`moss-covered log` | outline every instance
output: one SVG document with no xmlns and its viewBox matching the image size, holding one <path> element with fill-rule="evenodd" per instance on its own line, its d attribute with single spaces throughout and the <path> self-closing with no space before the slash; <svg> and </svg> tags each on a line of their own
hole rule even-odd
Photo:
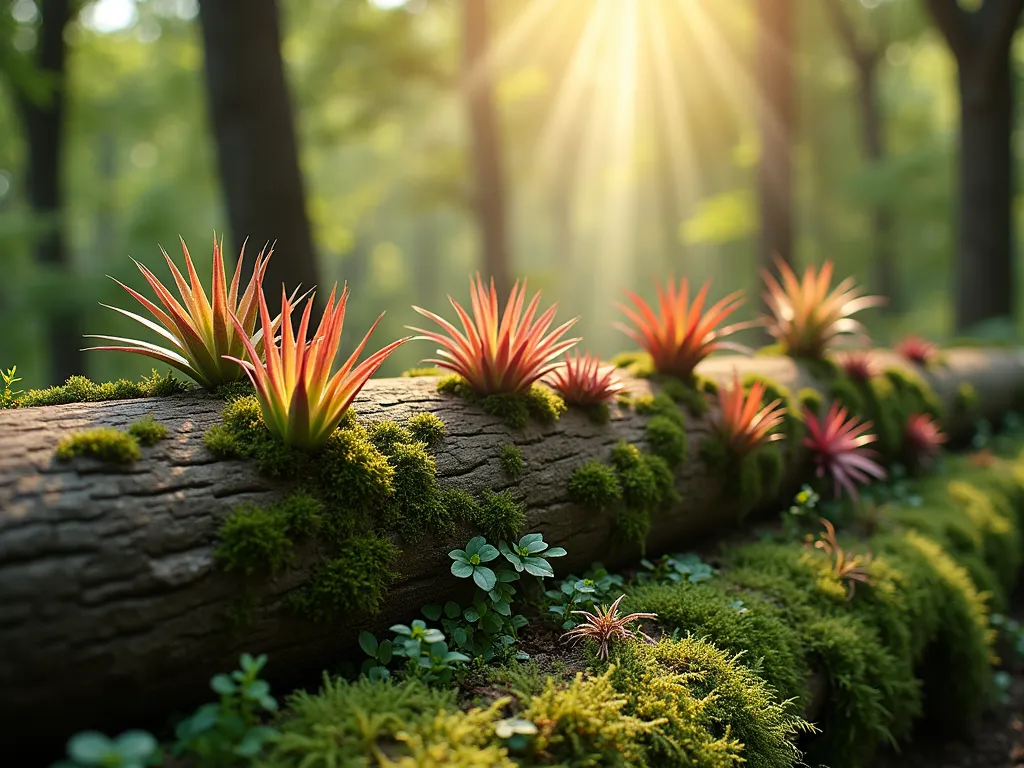
<svg viewBox="0 0 1024 768">
<path fill-rule="evenodd" d="M 309 580 L 310 559 L 298 557 L 274 577 L 256 583 L 222 569 L 214 555 L 223 521 L 242 502 L 269 505 L 286 495 L 289 484 L 261 476 L 252 462 L 219 460 L 204 446 L 203 433 L 218 422 L 225 402 L 208 396 L 190 394 L 161 398 L 0 411 L 0 690 L 0 731 L 15 738 L 27 728 L 60 733 L 130 714 L 132 721 L 196 702 L 213 672 L 232 667 L 241 651 L 270 653 L 274 670 L 295 680 L 331 665 L 364 627 L 379 629 L 416 615 L 421 605 L 448 596 L 458 600 L 461 583 L 449 577 L 447 551 L 464 544 L 471 531 L 405 546 L 394 567 L 400 572 L 377 615 L 313 622 L 288 608 L 289 598 Z M 474 493 L 507 487 L 524 505 L 529 529 L 570 551 L 560 566 L 567 572 L 599 559 L 613 567 L 636 559 L 640 544 L 623 539 L 614 514 L 571 502 L 569 488 L 574 471 L 589 461 L 606 463 L 621 440 L 647 448 L 649 414 L 617 406 L 606 425 L 572 409 L 555 423 L 515 429 L 460 398 L 437 394 L 435 378 L 372 381 L 355 405 L 361 421 L 404 420 L 425 410 L 439 415 L 447 427 L 447 435 L 434 450 L 440 484 Z M 735 493 L 739 480 L 712 469 L 702 460 L 701 446 L 713 432 L 714 409 L 704 416 L 686 415 L 686 460 L 674 471 L 680 501 L 656 516 L 646 538 L 650 554 L 681 546 L 733 523 L 744 506 Z M 952 350 L 941 368 L 922 373 L 950 414 L 946 425 L 954 436 L 964 435 L 975 416 L 999 417 L 1017 404 L 1024 389 L 1024 354 L 1008 351 Z M 168 438 L 142 450 L 141 459 L 120 466 L 85 457 L 56 461 L 55 446 L 71 432 L 96 427 L 123 428 L 149 414 L 171 431 Z M 724 384 L 737 372 L 760 374 L 796 394 L 807 387 L 828 394 L 829 388 L 786 357 L 730 358 L 707 360 L 699 372 Z M 778 489 L 782 501 L 805 476 L 798 443 Z M 245 625 L 229 621 L 245 591 L 255 599 Z M 508 467 L 509 445 L 519 446 L 523 465 L 513 474 Z M 647 381 L 629 381 L 634 397 L 651 392 Z M 970 413 L 964 411 L 964 383 L 972 387 Z"/>
</svg>

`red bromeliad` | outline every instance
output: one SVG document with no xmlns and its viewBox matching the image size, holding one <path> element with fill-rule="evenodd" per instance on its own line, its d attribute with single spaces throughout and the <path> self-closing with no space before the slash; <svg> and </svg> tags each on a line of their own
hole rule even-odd
<svg viewBox="0 0 1024 768">
<path fill-rule="evenodd" d="M 847 278 L 832 289 L 833 264 L 827 260 L 818 271 L 812 266 L 807 267 L 801 280 L 786 262 L 776 259 L 781 284 L 767 269 L 762 271 L 767 289 L 764 297 L 771 314 L 765 318 L 769 333 L 783 346 L 788 355 L 820 359 L 838 336 L 846 334 L 864 335 L 865 328 L 850 316 L 864 309 L 881 305 L 885 301 L 880 297 L 862 295 L 853 278 Z"/>
<path fill-rule="evenodd" d="M 847 377 L 858 382 L 867 382 L 880 373 L 881 368 L 872 352 L 867 350 L 850 350 L 836 355 L 836 361 Z"/>
<path fill-rule="evenodd" d="M 615 366 L 611 365 L 602 365 L 599 359 L 588 354 L 581 356 L 577 353 L 566 355 L 565 360 L 545 378 L 545 382 L 557 391 L 567 403 L 585 406 L 613 402 L 624 386 Z"/>
<path fill-rule="evenodd" d="M 734 380 L 731 386 L 721 391 L 718 396 L 721 409 L 720 431 L 726 447 L 738 456 L 745 456 L 767 442 L 783 439 L 784 435 L 771 431 L 783 423 L 786 411 L 780 398 L 762 407 L 762 402 L 766 390 L 765 383 L 758 381 L 754 382 L 746 394 L 737 374 L 734 372 Z"/>
<path fill-rule="evenodd" d="M 609 659 L 610 645 L 613 640 L 623 640 L 639 637 L 646 643 L 653 644 L 654 640 L 640 630 L 632 630 L 627 625 L 642 619 L 656 619 L 657 615 L 653 613 L 634 613 L 623 616 L 618 616 L 618 608 L 625 595 L 621 595 L 610 607 L 599 606 L 593 613 L 586 611 L 572 611 L 572 614 L 584 616 L 584 622 L 563 634 L 562 639 L 569 642 L 578 642 L 586 638 L 594 639 L 598 644 L 598 658 Z"/>
<path fill-rule="evenodd" d="M 740 290 L 728 295 L 705 311 L 704 307 L 710 283 L 706 282 L 690 302 L 688 279 L 683 277 L 677 289 L 674 280 L 670 280 L 666 289 L 657 284 L 659 310 L 658 314 L 641 298 L 633 292 L 625 292 L 635 307 L 618 305 L 635 327 L 617 324 L 618 328 L 637 342 L 649 353 L 658 372 L 686 379 L 691 376 L 697 364 L 717 350 L 726 349 L 749 353 L 747 348 L 721 340 L 737 331 L 749 327 L 753 323 L 743 323 L 719 327 L 743 302 Z"/>
<path fill-rule="evenodd" d="M 936 344 L 916 335 L 910 335 L 901 340 L 895 347 L 895 351 L 907 360 L 921 366 L 927 366 L 937 359 L 940 348 Z"/>
<path fill-rule="evenodd" d="M 819 478 L 828 473 L 833 480 L 837 499 L 844 488 L 852 498 L 857 499 L 856 483 L 863 484 L 875 479 L 883 479 L 887 474 L 884 468 L 871 458 L 876 452 L 865 447 L 877 440 L 876 435 L 868 433 L 872 426 L 871 421 L 862 423 L 854 417 L 848 417 L 848 411 L 837 403 L 833 403 L 825 417 L 820 420 L 808 409 L 805 414 L 809 435 L 804 438 L 804 445 L 811 450 Z"/>
<path fill-rule="evenodd" d="M 948 439 L 937 423 L 930 415 L 922 413 L 915 413 L 908 417 L 904 430 L 904 446 L 909 458 L 919 465 L 924 466 L 928 465 L 940 451 Z"/>
<path fill-rule="evenodd" d="M 576 317 L 549 332 L 558 304 L 552 306 L 535 320 L 541 293 L 536 293 L 524 310 L 526 283 L 514 285 L 503 313 L 499 318 L 498 299 L 492 278 L 488 292 L 478 273 L 476 280 L 470 282 L 472 318 L 450 295 L 449 300 L 463 325 L 463 332 L 440 316 L 416 306 L 414 310 L 437 323 L 448 335 L 410 327 L 441 346 L 437 353 L 440 358 L 425 361 L 454 372 L 464 378 L 475 392 L 482 395 L 524 393 L 535 383 L 560 365 L 555 359 L 573 347 L 580 339 L 561 339 L 577 321 Z"/>
<path fill-rule="evenodd" d="M 262 291 L 259 295 L 259 311 L 265 337 L 272 338 L 265 350 L 266 362 L 262 362 L 254 344 L 247 337 L 244 342 L 248 360 L 227 357 L 243 367 L 256 389 L 264 420 L 272 433 L 288 444 L 304 448 L 316 448 L 324 444 L 337 427 L 344 414 L 363 386 L 397 347 L 408 341 L 408 337 L 393 342 L 356 365 L 357 360 L 383 314 L 378 317 L 354 352 L 334 375 L 329 375 L 339 347 L 349 291 L 346 284 L 336 305 L 337 288 L 335 284 L 314 337 L 307 342 L 312 303 L 312 296 L 307 302 L 296 333 L 291 322 L 292 305 L 282 289 L 282 307 L 283 325 L 279 344 L 270 333 L 272 323 Z M 242 333 L 241 320 L 232 315 L 236 329 Z"/>
<path fill-rule="evenodd" d="M 136 261 L 136 265 L 156 295 L 162 307 L 116 279 L 112 278 L 156 318 L 156 322 L 118 307 L 103 305 L 136 321 L 163 337 L 173 345 L 173 349 L 140 340 L 102 335 L 90 335 L 86 337 L 118 342 L 118 346 L 94 347 L 84 351 L 105 350 L 130 352 L 154 358 L 181 371 L 208 389 L 237 380 L 243 375 L 242 370 L 224 358 L 242 356 L 245 350 L 243 340 L 251 340 L 257 355 L 262 355 L 263 331 L 254 333 L 258 309 L 257 298 L 272 251 L 261 252 L 257 257 L 249 283 L 239 297 L 244 249 L 241 253 L 229 288 L 227 284 L 221 248 L 215 237 L 213 249 L 213 271 L 211 297 L 207 298 L 185 243 L 181 241 L 188 277 L 187 282 L 165 251 L 161 248 L 183 303 L 179 302 L 149 269 Z M 269 324 L 269 333 L 276 333 L 280 323 L 280 315 Z M 236 326 L 231 319 L 239 318 Z"/>
<path fill-rule="evenodd" d="M 871 586 L 870 567 L 873 557 L 870 552 L 864 555 L 854 555 L 846 552 L 839 544 L 834 527 L 828 520 L 821 518 L 820 522 L 826 530 L 819 534 L 819 539 L 814 543 L 815 547 L 825 552 L 832 562 L 832 572 L 839 580 L 846 583 L 848 601 L 853 599 L 857 582 Z"/>
</svg>

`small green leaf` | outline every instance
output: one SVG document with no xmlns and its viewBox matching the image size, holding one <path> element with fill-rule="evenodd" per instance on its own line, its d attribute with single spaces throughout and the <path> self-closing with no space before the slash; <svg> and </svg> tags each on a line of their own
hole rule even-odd
<svg viewBox="0 0 1024 768">
<path fill-rule="evenodd" d="M 377 658 L 382 665 L 386 665 L 390 663 L 392 656 L 392 642 L 389 640 L 385 640 L 380 643 L 377 653 Z"/>
<path fill-rule="evenodd" d="M 467 562 L 456 561 L 452 563 L 451 569 L 451 573 L 458 578 L 467 578 L 473 575 L 474 571 L 474 566 L 473 566 Z"/>
<path fill-rule="evenodd" d="M 424 633 L 423 642 L 432 643 L 442 642 L 445 636 L 440 630 L 434 629 L 429 629 Z"/>
<path fill-rule="evenodd" d="M 227 675 L 219 674 L 211 679 L 210 687 L 215 692 L 222 695 L 229 695 L 237 691 L 237 685 Z"/>
<path fill-rule="evenodd" d="M 452 601 L 447 601 L 444 607 L 444 613 L 449 618 L 457 618 L 461 613 L 461 609 L 458 604 Z"/>
<path fill-rule="evenodd" d="M 552 557 L 559 557 L 567 555 L 567 551 L 561 547 L 553 547 L 545 552 L 544 556 L 549 558 Z"/>
<path fill-rule="evenodd" d="M 532 575 L 540 577 L 553 577 L 554 573 L 550 564 L 542 558 L 528 557 L 523 562 L 526 572 Z"/>
<path fill-rule="evenodd" d="M 465 620 L 474 623 L 480 619 L 480 615 L 475 608 L 470 607 L 463 612 L 463 616 Z"/>
<path fill-rule="evenodd" d="M 499 556 L 499 551 L 491 545 L 485 543 L 479 550 L 477 554 L 481 562 L 490 562 Z"/>
<path fill-rule="evenodd" d="M 422 607 L 421 611 L 424 616 L 431 621 L 435 621 L 439 620 L 442 613 L 441 605 L 431 604 Z"/>
<path fill-rule="evenodd" d="M 486 545 L 486 539 L 482 536 L 477 536 L 470 540 L 465 549 L 466 556 L 471 556 L 474 554 L 478 554 L 481 549 Z"/>
<path fill-rule="evenodd" d="M 372 657 L 375 657 L 377 653 L 379 645 L 375 636 L 367 631 L 362 631 L 359 635 L 358 641 L 361 648 L 365 653 Z"/>
<path fill-rule="evenodd" d="M 106 758 L 113 750 L 113 744 L 109 738 L 101 733 L 94 731 L 85 731 L 72 736 L 67 745 L 68 755 L 77 762 L 94 765 L 101 765 Z"/>
<path fill-rule="evenodd" d="M 390 631 L 407 637 L 412 634 L 412 630 L 409 626 L 401 624 L 397 624 L 390 627 Z"/>
<path fill-rule="evenodd" d="M 497 578 L 491 569 L 483 566 L 478 566 L 473 569 L 473 578 L 477 586 L 486 592 L 492 590 L 497 582 Z"/>
</svg>

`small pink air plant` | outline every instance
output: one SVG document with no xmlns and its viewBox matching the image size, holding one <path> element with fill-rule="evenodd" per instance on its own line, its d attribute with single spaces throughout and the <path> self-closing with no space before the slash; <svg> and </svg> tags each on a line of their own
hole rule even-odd
<svg viewBox="0 0 1024 768">
<path fill-rule="evenodd" d="M 633 292 L 625 292 L 634 306 L 619 305 L 634 327 L 618 324 L 618 328 L 637 342 L 650 354 L 657 372 L 686 379 L 691 376 L 697 364 L 713 352 L 725 349 L 746 353 L 751 352 L 747 348 L 721 340 L 737 331 L 752 325 L 745 323 L 722 326 L 723 322 L 743 303 L 740 291 L 732 293 L 706 309 L 705 304 L 710 282 L 705 283 L 690 302 L 688 280 L 684 277 L 677 288 L 673 280 L 669 281 L 667 288 L 657 285 L 659 311 L 657 315 L 649 304 Z"/>
<path fill-rule="evenodd" d="M 820 521 L 825 529 L 814 544 L 815 548 L 822 549 L 831 560 L 833 575 L 846 584 L 848 601 L 853 599 L 857 582 L 868 586 L 872 583 L 869 570 L 873 557 L 870 552 L 864 555 L 854 555 L 847 552 L 839 545 L 834 527 L 828 520 L 821 517 Z"/>
<path fill-rule="evenodd" d="M 895 351 L 905 359 L 919 366 L 928 366 L 937 360 L 939 353 L 939 347 L 934 343 L 916 335 L 909 335 L 896 344 Z"/>
<path fill-rule="evenodd" d="M 838 365 L 848 378 L 857 382 L 866 383 L 881 372 L 881 367 L 872 352 L 868 350 L 850 350 L 836 354 L 835 358 Z"/>
<path fill-rule="evenodd" d="M 908 417 L 904 430 L 904 448 L 909 459 L 919 466 L 924 467 L 930 465 L 948 439 L 937 423 L 929 414 L 917 413 Z"/>
<path fill-rule="evenodd" d="M 282 327 L 279 339 L 273 338 L 272 323 L 263 293 L 259 292 L 259 313 L 267 342 L 264 363 L 253 343 L 243 335 L 248 360 L 227 357 L 243 367 L 256 390 L 264 421 L 271 433 L 289 445 L 310 449 L 321 447 L 335 430 L 349 407 L 364 385 L 396 348 L 408 341 L 408 337 L 392 342 L 357 365 L 357 361 L 383 314 L 379 316 L 353 353 L 332 377 L 331 371 L 340 343 L 349 292 L 346 283 L 336 304 L 337 284 L 333 289 L 318 327 L 311 341 L 307 341 L 313 299 L 307 301 L 297 332 L 293 332 L 291 317 L 293 307 L 282 289 Z M 232 315 L 236 328 L 242 334 L 241 321 Z"/>
<path fill-rule="evenodd" d="M 851 498 L 858 499 L 856 485 L 869 483 L 872 479 L 884 479 L 887 473 L 884 468 L 871 458 L 876 452 L 865 447 L 877 440 L 877 435 L 867 433 L 873 426 L 870 421 L 862 423 L 854 417 L 848 417 L 847 410 L 834 402 L 824 418 L 820 420 L 809 409 L 805 413 L 807 427 L 810 434 L 804 438 L 804 445 L 809 448 L 819 477 L 830 476 L 835 487 L 836 498 L 845 489 Z"/>
<path fill-rule="evenodd" d="M 422 334 L 421 338 L 435 342 L 443 347 L 437 351 L 439 358 L 424 361 L 459 374 L 478 395 L 525 393 L 536 382 L 559 366 L 556 359 L 575 345 L 580 338 L 562 339 L 578 318 L 567 321 L 549 332 L 558 304 L 552 306 L 536 319 L 541 293 L 536 293 L 524 310 L 526 282 L 514 284 L 503 313 L 499 315 L 498 299 L 492 278 L 488 292 L 479 274 L 470 283 L 472 317 L 449 295 L 449 300 L 461 322 L 462 330 L 438 315 L 415 306 L 415 311 L 439 324 L 447 335 L 409 327 Z"/>
<path fill-rule="evenodd" d="M 581 356 L 577 353 L 566 355 L 565 361 L 545 377 L 544 381 L 559 393 L 567 403 L 582 406 L 588 406 L 614 402 L 617 395 L 625 387 L 614 365 L 602 365 L 599 359 L 588 354 Z"/>
<path fill-rule="evenodd" d="M 771 431 L 783 423 L 786 412 L 781 399 L 777 399 L 762 408 L 762 402 L 766 390 L 765 383 L 758 381 L 754 382 L 746 395 L 737 373 L 734 372 L 734 382 L 728 387 L 719 391 L 718 398 L 721 409 L 721 418 L 719 429 L 725 446 L 735 455 L 742 457 L 752 452 L 765 443 L 783 439 L 785 435 Z"/>
<path fill-rule="evenodd" d="M 623 616 L 617 616 L 618 608 L 625 595 L 621 595 L 610 607 L 601 606 L 596 608 L 594 613 L 586 611 L 573 611 L 572 613 L 583 617 L 585 622 L 561 635 L 564 641 L 575 643 L 587 638 L 595 640 L 598 644 L 598 657 L 608 660 L 611 642 L 638 637 L 647 643 L 654 644 L 653 639 L 638 629 L 634 631 L 626 626 L 642 619 L 656 619 L 657 615 L 653 613 L 634 613 Z"/>
</svg>

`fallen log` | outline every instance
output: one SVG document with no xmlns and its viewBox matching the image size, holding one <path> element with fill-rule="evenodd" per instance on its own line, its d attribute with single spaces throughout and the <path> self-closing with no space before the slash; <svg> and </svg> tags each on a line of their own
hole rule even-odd
<svg viewBox="0 0 1024 768">
<path fill-rule="evenodd" d="M 214 557 L 219 527 L 234 507 L 243 502 L 269 504 L 287 493 L 288 484 L 261 477 L 250 462 L 217 460 L 203 445 L 204 430 L 219 422 L 224 403 L 204 394 L 0 411 L 0 691 L 0 730 L 9 744 L 28 732 L 61 738 L 79 728 L 114 723 L 121 727 L 205 700 L 210 675 L 234 667 L 240 652 L 269 653 L 271 680 L 294 680 L 332 665 L 362 627 L 378 631 L 417 615 L 421 605 L 452 596 L 468 584 L 450 578 L 448 551 L 465 543 L 466 536 L 423 542 L 405 551 L 397 565 L 400 574 L 380 615 L 314 623 L 283 606 L 286 598 L 308 580 L 310 562 L 301 559 L 257 589 L 260 602 L 247 626 L 235 627 L 224 618 L 242 591 L 242 577 L 222 571 Z M 619 440 L 643 445 L 645 418 L 630 409 L 614 408 L 610 423 L 601 425 L 572 410 L 555 424 L 513 430 L 469 402 L 437 393 L 434 378 L 372 380 L 354 406 L 361 420 L 404 419 L 425 410 L 439 415 L 447 426 L 447 437 L 435 452 L 440 483 L 473 491 L 509 488 L 525 504 L 529 531 L 543 531 L 546 540 L 570 552 L 557 566 L 560 573 L 578 572 L 597 559 L 614 568 L 635 561 L 641 549 L 615 535 L 614 518 L 570 503 L 566 489 L 573 471 L 590 458 L 604 460 Z M 736 509 L 725 486 L 736 479 L 713 474 L 700 460 L 699 445 L 711 432 L 715 411 L 687 419 L 688 460 L 676 474 L 681 504 L 656 518 L 646 544 L 650 554 L 677 549 L 735 522 Z M 1024 388 L 1024 352 L 967 349 L 950 351 L 942 368 L 922 374 L 948 408 L 962 383 L 972 384 L 978 396 L 977 416 L 998 417 L 1016 405 Z M 125 427 L 149 413 L 172 433 L 132 464 L 117 468 L 88 458 L 56 463 L 53 450 L 62 435 L 93 426 Z M 723 383 L 736 371 L 764 375 L 793 390 L 821 387 L 806 369 L 782 357 L 723 357 L 705 361 L 699 372 Z M 512 442 L 524 448 L 527 469 L 516 483 L 503 472 L 499 448 Z M 787 499 L 801 480 L 799 462 L 791 462 L 780 493 Z M 953 437 L 965 435 L 969 420 L 948 422 Z M 635 395 L 651 391 L 646 381 L 628 381 Z M 884 364 L 902 365 L 896 357 L 882 354 Z"/>
</svg>

